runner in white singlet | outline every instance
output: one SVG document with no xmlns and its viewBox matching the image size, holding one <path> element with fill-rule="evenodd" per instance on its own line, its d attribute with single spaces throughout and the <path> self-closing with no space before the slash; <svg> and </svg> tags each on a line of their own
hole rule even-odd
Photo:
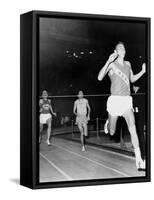
<svg viewBox="0 0 154 200">
<path fill-rule="evenodd" d="M 79 130 L 81 134 L 81 139 L 82 151 L 85 151 L 85 145 L 84 140 L 86 135 L 87 137 L 88 133 L 87 126 L 89 119 L 90 121 L 90 107 L 87 99 L 83 98 L 83 96 L 84 96 L 82 91 L 79 91 L 78 95 L 78 99 L 74 102 L 74 106 L 73 111 L 76 116 L 76 123 L 78 126 Z"/>
</svg>

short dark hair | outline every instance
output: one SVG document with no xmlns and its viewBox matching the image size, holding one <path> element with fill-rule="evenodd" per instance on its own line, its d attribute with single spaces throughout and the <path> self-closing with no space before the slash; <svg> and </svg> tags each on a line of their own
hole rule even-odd
<svg viewBox="0 0 154 200">
<path fill-rule="evenodd" d="M 115 45 L 115 49 L 116 49 L 118 45 L 123 44 L 121 45 L 125 46 L 125 43 L 121 41 L 120 41 Z"/>
<path fill-rule="evenodd" d="M 46 93 L 48 97 L 48 92 L 45 90 L 42 91 L 42 95 L 43 97 L 45 92 Z"/>
</svg>

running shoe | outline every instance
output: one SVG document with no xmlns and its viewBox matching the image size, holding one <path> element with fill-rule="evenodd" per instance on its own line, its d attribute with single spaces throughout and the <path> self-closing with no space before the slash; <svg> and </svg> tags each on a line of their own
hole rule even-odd
<svg viewBox="0 0 154 200">
<path fill-rule="evenodd" d="M 145 159 L 144 161 L 142 160 L 136 163 L 136 168 L 137 166 L 138 171 L 145 171 L 146 167 L 145 166 Z"/>
<path fill-rule="evenodd" d="M 105 134 L 108 134 L 109 133 L 108 128 L 109 120 L 107 119 L 104 126 L 104 130 Z"/>
<path fill-rule="evenodd" d="M 85 147 L 83 145 L 82 147 L 82 151 L 85 151 Z"/>
<path fill-rule="evenodd" d="M 46 141 L 46 142 L 49 147 L 51 144 L 49 140 Z"/>
</svg>

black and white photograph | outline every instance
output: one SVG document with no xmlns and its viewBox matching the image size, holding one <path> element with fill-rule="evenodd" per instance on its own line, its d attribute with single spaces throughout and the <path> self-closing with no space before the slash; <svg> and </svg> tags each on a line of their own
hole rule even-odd
<svg viewBox="0 0 154 200">
<path fill-rule="evenodd" d="M 61 17 L 47 15 L 49 16 L 39 16 L 38 23 L 38 41 L 39 45 L 38 54 L 39 77 L 38 98 L 38 127 L 39 133 L 38 137 L 39 149 L 39 183 L 56 183 L 61 182 L 88 181 L 93 180 L 97 181 L 116 180 L 132 180 L 146 179 L 149 167 L 146 166 L 149 161 L 148 147 L 150 135 L 150 130 L 148 124 L 149 109 L 148 100 L 150 91 L 148 83 L 150 74 L 149 48 L 148 44 L 149 36 L 146 19 L 142 18 L 135 18 L 111 17 L 103 16 L 99 18 L 94 16 L 86 17 L 75 15 L 74 17 L 66 16 Z"/>
<path fill-rule="evenodd" d="M 0 86 L 1 96 L 0 100 L 1 110 L 0 120 L 1 124 L 1 139 L 0 150 L 1 154 L 0 179 L 1 199 L 10 200 L 14 196 L 16 200 L 35 199 L 39 200 L 52 198 L 58 200 L 92 200 L 96 199 L 119 200 L 123 199 L 130 200 L 137 199 L 141 200 L 152 199 L 154 186 L 153 177 L 153 164 L 154 140 L 153 136 L 154 124 L 152 120 L 154 116 L 152 105 L 154 98 L 153 91 L 154 73 L 152 32 L 154 32 L 154 23 L 153 0 L 146 1 L 132 0 L 127 1 L 119 0 L 110 0 L 106 1 L 98 0 L 93 1 L 51 0 L 41 1 L 29 0 L 23 1 L 19 0 L 9 1 L 1 1 L 1 8 L 0 17 L 1 21 L 0 42 L 1 61 Z"/>
</svg>

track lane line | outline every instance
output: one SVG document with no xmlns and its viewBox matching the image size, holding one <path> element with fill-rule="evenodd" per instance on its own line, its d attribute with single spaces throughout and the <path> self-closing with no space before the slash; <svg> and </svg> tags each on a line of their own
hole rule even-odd
<svg viewBox="0 0 154 200">
<path fill-rule="evenodd" d="M 73 178 L 71 177 L 61 169 L 57 166 L 44 155 L 41 153 L 39 154 L 53 167 L 61 174 L 68 180 L 70 181 L 71 180 L 72 182 Z"/>
<path fill-rule="evenodd" d="M 90 147 L 89 148 L 104 152 L 111 153 L 109 154 L 117 155 L 121 157 L 127 158 L 133 160 L 135 160 L 135 157 L 133 157 L 126 155 L 120 154 L 122 153 L 114 152 L 109 150 L 103 149 L 98 148 L 100 147 L 95 147 L 88 144 L 86 146 Z M 72 143 L 76 143 L 77 145 L 77 143 L 73 141 L 69 141 L 67 139 L 63 139 L 66 140 L 68 141 L 68 142 L 74 144 Z"/>
<path fill-rule="evenodd" d="M 88 148 L 94 149 L 99 151 L 106 152 L 111 154 L 120 156 L 121 157 L 127 158 L 133 160 L 135 160 L 135 157 L 127 156 L 128 155 L 123 155 L 119 153 L 110 151 L 109 150 L 99 149 L 99 148 L 88 145 L 87 144 Z"/>
<path fill-rule="evenodd" d="M 126 177 L 130 177 L 131 176 L 127 174 L 118 170 L 107 166 L 98 162 L 88 158 L 77 153 L 69 150 L 58 145 L 52 144 L 53 146 L 57 146 L 56 147 L 68 152 L 82 158 L 87 160 L 93 163 L 95 163 L 95 164 L 110 170 L 122 175 L 122 176 Z"/>
</svg>

